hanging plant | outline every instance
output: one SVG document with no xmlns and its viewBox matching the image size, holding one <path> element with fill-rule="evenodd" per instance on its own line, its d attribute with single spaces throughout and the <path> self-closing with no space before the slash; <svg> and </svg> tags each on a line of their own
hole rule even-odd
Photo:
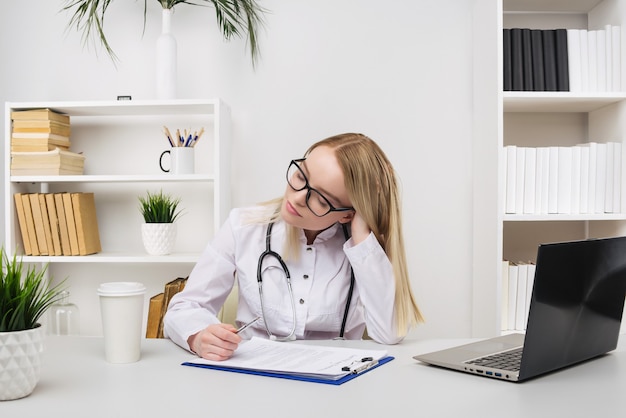
<svg viewBox="0 0 626 418">
<path fill-rule="evenodd" d="M 217 21 L 225 40 L 230 40 L 233 36 L 246 37 L 251 56 L 253 67 L 259 58 L 259 47 L 257 34 L 258 30 L 263 24 L 263 15 L 267 11 L 260 6 L 256 0 L 155 0 L 165 9 L 171 9 L 180 4 L 185 4 L 205 7 L 212 5 L 215 9 Z M 104 18 L 107 10 L 113 0 L 66 0 L 66 4 L 63 8 L 64 11 L 71 10 L 73 14 L 68 25 L 68 29 L 74 27 L 82 34 L 83 45 L 87 43 L 90 39 L 95 38 L 95 42 L 99 41 L 114 62 L 118 61 L 117 57 L 105 36 L 104 29 Z M 147 6 L 148 0 L 144 0 L 144 31 L 146 26 Z"/>
</svg>

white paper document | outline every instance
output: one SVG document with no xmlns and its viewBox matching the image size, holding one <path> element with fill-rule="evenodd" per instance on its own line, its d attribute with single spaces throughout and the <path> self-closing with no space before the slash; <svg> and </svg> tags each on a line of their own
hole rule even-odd
<svg viewBox="0 0 626 418">
<path fill-rule="evenodd" d="M 349 374 L 359 373 L 378 365 L 378 361 L 385 357 L 387 353 L 385 350 L 369 350 L 313 345 L 280 342 L 254 337 L 252 339 L 241 344 L 230 359 L 223 361 L 212 361 L 196 357 L 188 362 L 193 364 L 254 371 L 328 379 L 339 379 Z"/>
</svg>

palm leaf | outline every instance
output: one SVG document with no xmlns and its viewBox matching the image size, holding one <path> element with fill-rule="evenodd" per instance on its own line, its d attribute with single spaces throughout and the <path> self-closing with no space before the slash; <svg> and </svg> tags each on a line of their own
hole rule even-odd
<svg viewBox="0 0 626 418">
<path fill-rule="evenodd" d="M 197 6 L 214 6 L 217 22 L 224 38 L 228 41 L 234 36 L 240 37 L 247 36 L 247 46 L 249 47 L 253 66 L 255 66 L 260 54 L 257 32 L 264 24 L 263 16 L 267 11 L 258 4 L 257 0 L 157 0 L 164 9 L 171 9 L 180 4 L 185 4 Z M 105 14 L 112 0 L 66 0 L 66 4 L 63 8 L 64 11 L 74 11 L 67 28 L 74 28 L 82 34 L 83 47 L 92 39 L 101 44 L 114 63 L 119 60 L 107 40 L 104 30 L 104 20 Z M 145 31 L 147 12 L 147 0 L 144 0 L 144 31 Z"/>
</svg>

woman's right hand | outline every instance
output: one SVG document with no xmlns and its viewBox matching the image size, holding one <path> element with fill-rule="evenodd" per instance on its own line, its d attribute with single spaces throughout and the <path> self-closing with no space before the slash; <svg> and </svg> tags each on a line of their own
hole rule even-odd
<svg viewBox="0 0 626 418">
<path fill-rule="evenodd" d="M 199 356 L 208 360 L 219 361 L 225 360 L 231 357 L 238 346 L 242 339 L 236 332 L 236 328 L 230 324 L 220 324 L 211 325 L 199 332 L 189 337 L 187 341 L 191 350 Z"/>
</svg>

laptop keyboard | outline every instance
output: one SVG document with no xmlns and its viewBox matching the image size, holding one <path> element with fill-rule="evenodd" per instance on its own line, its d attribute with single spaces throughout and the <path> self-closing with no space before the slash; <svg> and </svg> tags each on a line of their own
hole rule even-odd
<svg viewBox="0 0 626 418">
<path fill-rule="evenodd" d="M 464 362 L 465 363 L 484 367 L 488 367 L 516 372 L 520 370 L 521 358 L 523 347 L 520 347 L 515 349 L 508 351 L 486 356 Z"/>
</svg>

